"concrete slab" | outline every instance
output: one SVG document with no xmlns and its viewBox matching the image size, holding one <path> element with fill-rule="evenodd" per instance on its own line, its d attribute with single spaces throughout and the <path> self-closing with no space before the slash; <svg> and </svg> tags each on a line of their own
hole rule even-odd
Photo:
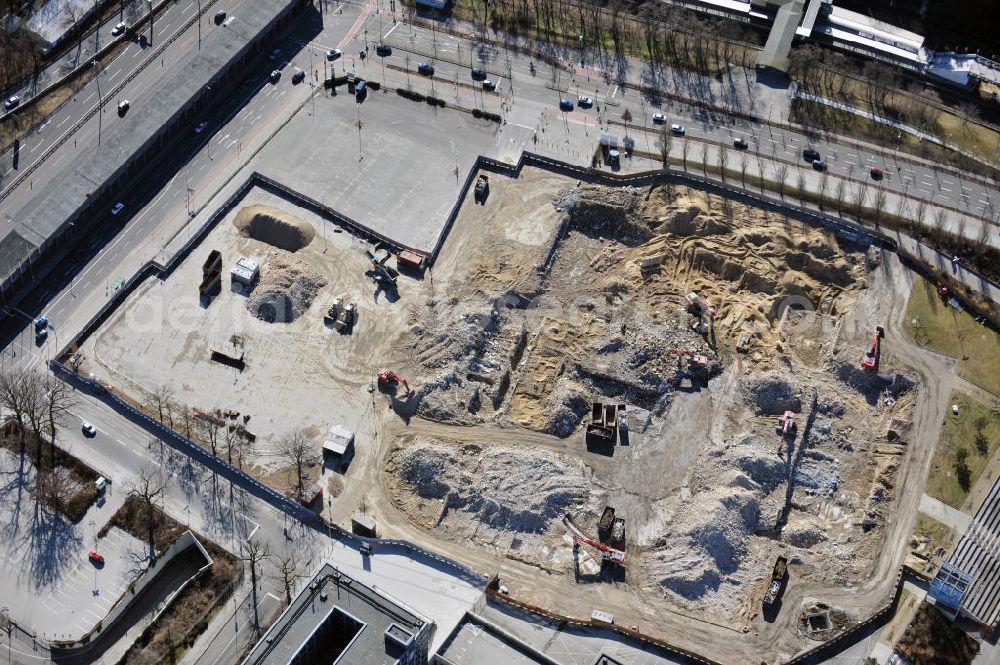
<svg viewBox="0 0 1000 665">
<path fill-rule="evenodd" d="M 964 533 L 968 528 L 971 521 L 971 517 L 931 496 L 924 494 L 921 498 L 919 507 L 919 511 L 954 529 L 959 533 Z"/>
</svg>

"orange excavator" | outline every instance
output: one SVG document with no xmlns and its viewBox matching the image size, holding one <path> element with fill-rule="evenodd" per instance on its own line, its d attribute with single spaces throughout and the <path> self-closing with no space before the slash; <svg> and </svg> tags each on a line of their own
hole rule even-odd
<svg viewBox="0 0 1000 665">
<path fill-rule="evenodd" d="M 574 547 L 578 547 L 580 542 L 588 545 L 601 553 L 602 560 L 612 562 L 619 565 L 624 565 L 626 554 L 624 550 L 614 548 L 604 544 L 586 535 L 575 523 L 568 512 L 563 519 L 563 523 L 569 532 L 573 539 Z"/>
<path fill-rule="evenodd" d="M 401 385 L 404 389 L 407 395 L 412 392 L 405 378 L 388 369 L 381 369 L 377 375 L 379 386 L 385 388 Z"/>
</svg>

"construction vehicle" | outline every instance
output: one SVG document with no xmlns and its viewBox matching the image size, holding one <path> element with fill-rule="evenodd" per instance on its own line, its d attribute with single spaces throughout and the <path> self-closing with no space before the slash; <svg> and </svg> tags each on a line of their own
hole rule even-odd
<svg viewBox="0 0 1000 665">
<path fill-rule="evenodd" d="M 568 512 L 563 519 L 563 523 L 573 538 L 574 548 L 577 548 L 581 542 L 587 545 L 601 553 L 602 561 L 605 561 L 620 565 L 624 565 L 626 554 L 625 549 L 618 549 L 602 543 L 586 535 L 573 521 L 571 516 Z"/>
<path fill-rule="evenodd" d="M 397 266 L 409 268 L 418 271 L 423 270 L 425 266 L 426 257 L 423 255 L 414 251 L 406 249 L 401 251 L 397 256 Z"/>
<path fill-rule="evenodd" d="M 615 433 L 618 426 L 618 421 L 617 417 L 618 407 L 612 404 L 604 404 L 600 402 L 593 402 L 591 422 L 586 426 L 586 435 L 609 443 L 614 441 L 615 437 Z"/>
<path fill-rule="evenodd" d="M 341 298 L 336 298 L 329 308 L 325 318 L 332 322 L 336 322 L 340 316 L 343 306 L 343 302 Z"/>
<path fill-rule="evenodd" d="M 763 600 L 763 605 L 768 608 L 776 601 L 779 594 L 787 572 L 787 559 L 782 556 L 778 556 L 772 572 L 772 577 L 767 591 Z"/>
<path fill-rule="evenodd" d="M 343 329 L 348 329 L 354 326 L 357 319 L 357 308 L 355 303 L 350 303 L 343 307 L 339 319 L 335 322 Z"/>
<path fill-rule="evenodd" d="M 489 194 L 489 182 L 488 177 L 484 174 L 480 174 L 477 179 L 474 191 L 474 199 L 477 203 L 484 204 Z"/>
<path fill-rule="evenodd" d="M 601 543 L 607 544 L 610 542 L 615 519 L 615 509 L 610 506 L 606 506 L 598 523 L 598 538 Z"/>
<path fill-rule="evenodd" d="M 405 378 L 388 369 L 382 369 L 377 373 L 377 378 L 379 385 L 382 389 L 388 389 L 400 385 L 404 388 L 406 395 L 412 392 Z"/>
<path fill-rule="evenodd" d="M 716 309 L 710 305 L 695 292 L 687 293 L 686 300 L 687 306 L 689 310 L 696 314 L 709 316 L 708 317 L 713 319 L 716 313 Z"/>
<path fill-rule="evenodd" d="M 383 289 L 392 290 L 396 289 L 396 280 L 398 276 L 398 271 L 385 264 L 391 254 L 387 253 L 381 258 L 377 258 L 370 250 L 365 250 L 365 254 L 373 267 L 369 272 L 376 283 L 380 285 Z"/>
<path fill-rule="evenodd" d="M 880 357 L 880 348 L 881 340 L 884 335 L 884 330 L 881 326 L 877 326 L 875 336 L 870 349 L 864 356 L 861 362 L 861 368 L 868 370 L 877 369 Z"/>
<path fill-rule="evenodd" d="M 706 367 L 708 362 L 707 356 L 690 351 L 679 349 L 671 349 L 670 352 L 681 357 L 685 357 L 689 358 L 689 365 L 691 369 L 702 369 Z"/>
<path fill-rule="evenodd" d="M 783 439 L 790 435 L 794 435 L 796 430 L 795 415 L 794 411 L 786 410 L 778 422 L 776 429 Z"/>
</svg>

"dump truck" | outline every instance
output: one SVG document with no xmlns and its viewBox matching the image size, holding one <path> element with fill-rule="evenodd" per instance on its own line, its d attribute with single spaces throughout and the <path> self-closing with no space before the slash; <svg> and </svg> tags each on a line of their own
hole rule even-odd
<svg viewBox="0 0 1000 665">
<path fill-rule="evenodd" d="M 474 198 L 476 202 L 484 204 L 489 194 L 489 182 L 488 177 L 484 174 L 480 174 L 477 179 L 474 191 Z"/>
<path fill-rule="evenodd" d="M 772 572 L 772 577 L 766 594 L 763 600 L 763 605 L 767 607 L 771 606 L 777 599 L 782 587 L 787 571 L 787 559 L 782 556 L 778 556 Z"/>
</svg>

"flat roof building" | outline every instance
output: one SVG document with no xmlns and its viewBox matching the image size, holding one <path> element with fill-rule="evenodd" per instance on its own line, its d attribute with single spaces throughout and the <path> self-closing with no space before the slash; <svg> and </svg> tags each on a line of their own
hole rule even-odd
<svg viewBox="0 0 1000 665">
<path fill-rule="evenodd" d="M 435 625 L 378 590 L 361 583 L 326 562 L 319 570 L 243 661 L 243 665 L 420 665 L 428 663 L 430 645 Z"/>
</svg>

